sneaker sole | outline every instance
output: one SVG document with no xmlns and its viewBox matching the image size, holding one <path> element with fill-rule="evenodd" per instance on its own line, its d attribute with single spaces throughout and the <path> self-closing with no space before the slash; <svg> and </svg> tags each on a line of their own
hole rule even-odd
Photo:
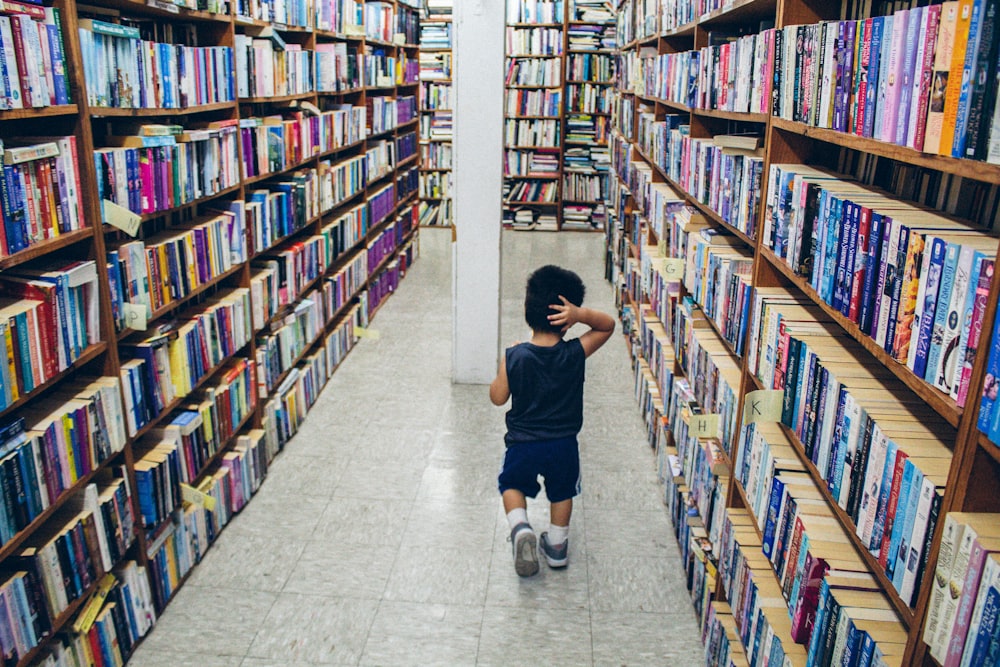
<svg viewBox="0 0 1000 667">
<path fill-rule="evenodd" d="M 546 562 L 550 568 L 557 569 L 565 568 L 568 564 L 568 558 L 558 559 L 554 559 L 545 554 L 545 558 Z"/>
<path fill-rule="evenodd" d="M 515 546 L 515 569 L 518 575 L 522 577 L 527 577 L 535 575 L 539 571 L 539 566 L 537 550 L 537 538 L 532 532 L 525 531 L 529 533 L 519 540 Z"/>
</svg>

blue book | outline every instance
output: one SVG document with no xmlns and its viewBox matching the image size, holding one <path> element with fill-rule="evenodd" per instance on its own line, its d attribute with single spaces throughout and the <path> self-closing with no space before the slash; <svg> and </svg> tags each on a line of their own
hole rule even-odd
<svg viewBox="0 0 1000 667">
<path fill-rule="evenodd" d="M 930 236 L 930 248 L 925 246 L 925 252 L 931 252 L 927 275 L 923 307 L 919 320 L 916 324 L 917 330 L 911 345 L 916 345 L 913 370 L 915 375 L 922 378 L 925 376 L 931 343 L 931 335 L 937 310 L 939 289 L 944 266 L 947 244 L 942 238 Z"/>
<path fill-rule="evenodd" d="M 870 225 L 869 238 L 869 245 L 866 256 L 865 262 L 864 283 L 862 288 L 859 315 L 859 326 L 864 333 L 870 330 L 873 310 L 874 292 L 878 274 L 878 264 L 880 260 L 883 234 L 883 215 L 873 211 Z"/>
<path fill-rule="evenodd" d="M 861 205 L 851 203 L 848 231 L 849 235 L 847 249 L 847 255 L 844 267 L 845 271 L 845 279 L 840 311 L 846 318 L 849 314 L 857 257 L 859 228 L 860 224 Z"/>
<path fill-rule="evenodd" d="M 984 0 L 973 0 L 967 43 L 962 73 L 960 92 L 952 145 L 952 157 L 959 158 L 964 157 L 965 145 L 967 135 L 971 93 L 973 86 L 973 76 L 977 68 L 977 59 L 979 55 L 979 44 L 982 34 Z"/>
<path fill-rule="evenodd" d="M 910 8 L 904 45 L 905 54 L 901 71 L 902 79 L 902 89 L 900 93 L 895 130 L 895 143 L 902 146 L 906 145 L 907 134 L 910 122 L 909 114 L 910 110 L 914 76 L 920 76 L 920 66 L 915 62 L 918 49 L 918 41 L 924 39 L 926 35 L 920 34 L 923 7 Z"/>
<path fill-rule="evenodd" d="M 955 277 L 961 246 L 956 243 L 948 243 L 945 255 L 938 295 L 938 304 L 944 306 L 936 309 L 931 334 L 931 342 L 926 364 L 924 379 L 938 367 L 941 355 L 944 332 L 949 309 L 947 305 L 951 300 Z"/>
<path fill-rule="evenodd" d="M 858 667 L 868 667 L 873 664 L 873 656 L 875 647 L 875 643 L 871 635 L 866 632 L 865 631 L 863 640 L 859 652 Z"/>
<path fill-rule="evenodd" d="M 69 104 L 70 99 L 66 76 L 66 64 L 61 35 L 57 24 L 46 24 L 53 78 L 54 96 L 57 105 Z M 52 8 L 53 18 L 57 23 L 59 8 Z"/>
<path fill-rule="evenodd" d="M 848 667 L 854 667 L 857 656 L 860 650 L 860 645 L 864 632 L 857 629 L 853 620 L 849 620 L 847 634 L 841 661 L 841 665 Z"/>
<path fill-rule="evenodd" d="M 872 136 L 876 110 L 876 100 L 878 93 L 878 81 L 881 49 L 883 41 L 883 32 L 885 17 L 872 18 L 870 50 L 870 62 L 868 72 L 868 83 L 866 91 L 866 98 L 863 125 L 863 136 L 871 138 Z"/>
<path fill-rule="evenodd" d="M 836 310 L 841 311 L 845 300 L 846 284 L 849 280 L 846 275 L 848 270 L 847 266 L 851 229 L 851 223 L 852 215 L 855 205 L 849 201 L 844 203 L 839 242 L 837 252 L 835 266 L 835 275 L 832 298 L 827 302 Z M 849 292 L 846 297 L 849 302 Z"/>
<path fill-rule="evenodd" d="M 1000 614 L 1000 591 L 994 584 L 986 593 L 980 624 L 973 641 L 971 636 L 967 639 L 966 651 L 971 650 L 971 659 L 968 664 L 978 666 L 986 664 L 990 643 L 1000 630 L 1000 625 L 997 621 Z"/>
<path fill-rule="evenodd" d="M 914 475 L 918 472 L 913 464 L 907 459 L 904 465 L 895 515 L 892 524 L 887 561 L 885 567 L 886 574 L 891 580 L 896 566 L 896 558 L 900 545 L 904 538 L 903 533 L 907 519 L 907 514 L 909 507 L 909 500 L 913 490 Z"/>
<path fill-rule="evenodd" d="M 872 534 L 868 549 L 873 555 L 878 556 L 883 539 L 892 481 L 898 450 L 897 444 L 892 440 L 888 440 L 887 445 L 885 462 L 883 470 L 875 518 L 873 525 Z"/>
<path fill-rule="evenodd" d="M 784 485 L 777 477 L 772 480 L 771 492 L 767 512 L 763 534 L 762 545 L 762 552 L 771 560 L 776 528 L 778 521 L 783 497 Z"/>
<path fill-rule="evenodd" d="M 993 331 L 986 374 L 977 426 L 982 433 L 988 434 L 992 421 L 994 408 L 1000 391 L 1000 312 L 998 312 L 993 324 Z"/>
<path fill-rule="evenodd" d="M 822 651 L 826 628 L 830 621 L 828 617 L 830 601 L 830 588 L 825 578 L 820 582 L 819 595 L 813 629 L 808 648 L 808 667 L 822 664 Z"/>
<path fill-rule="evenodd" d="M 922 548 L 923 544 L 917 545 L 912 543 L 913 532 L 916 519 L 917 507 L 919 503 L 924 482 L 924 473 L 909 460 L 907 462 L 914 470 L 905 510 L 905 524 L 902 528 L 899 547 L 895 557 L 895 565 L 892 576 L 893 584 L 897 591 L 901 591 L 908 561 L 911 557 L 911 551 L 915 552 L 912 559 L 916 562 L 916 548 Z"/>
</svg>

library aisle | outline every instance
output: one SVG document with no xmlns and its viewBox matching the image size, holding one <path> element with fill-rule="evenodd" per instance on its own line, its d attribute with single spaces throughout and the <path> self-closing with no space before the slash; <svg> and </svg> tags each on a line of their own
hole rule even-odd
<svg viewBox="0 0 1000 667">
<path fill-rule="evenodd" d="M 501 458 L 504 410 L 490 405 L 485 386 L 454 386 L 450 379 L 450 233 L 422 233 L 421 258 L 373 323 L 382 337 L 363 341 L 334 375 L 300 431 L 274 463 L 260 492 L 220 537 L 130 662 L 135 667 L 361 665 L 694 665 L 705 660 L 696 620 L 683 579 L 683 568 L 660 494 L 640 414 L 635 404 L 627 350 L 619 333 L 588 362 L 585 423 L 580 437 L 584 485 L 571 526 L 570 567 L 522 580 L 515 574 L 495 480 Z M 550 261 L 579 271 L 588 286 L 587 304 L 614 313 L 611 291 L 603 278 L 603 238 L 598 235 L 504 233 L 503 342 L 510 343 L 527 335 L 521 312 L 524 280 L 531 269 Z M 528 508 L 537 531 L 547 528 L 547 504 L 538 498 Z"/>
</svg>

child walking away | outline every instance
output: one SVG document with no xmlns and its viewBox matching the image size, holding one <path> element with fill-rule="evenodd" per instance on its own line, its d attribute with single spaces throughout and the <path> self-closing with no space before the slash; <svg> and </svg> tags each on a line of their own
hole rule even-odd
<svg viewBox="0 0 1000 667">
<path fill-rule="evenodd" d="M 538 541 L 527 517 L 526 497 L 535 497 L 540 489 L 538 475 L 543 478 L 547 497 L 551 503 L 549 531 L 540 534 L 541 550 L 550 568 L 561 568 L 567 565 L 569 525 L 574 497 L 580 493 L 580 470 L 577 437 L 583 422 L 583 392 L 585 360 L 611 337 L 615 327 L 614 319 L 607 314 L 582 307 L 585 289 L 582 280 L 573 272 L 550 264 L 538 269 L 528 278 L 525 301 L 525 319 L 532 331 L 531 340 L 508 348 L 490 388 L 490 400 L 499 407 L 512 398 L 511 408 L 506 415 L 506 453 L 498 483 L 510 527 L 516 573 L 524 578 L 538 572 Z M 566 341 L 562 337 L 577 322 L 591 328 L 577 339 Z"/>
</svg>

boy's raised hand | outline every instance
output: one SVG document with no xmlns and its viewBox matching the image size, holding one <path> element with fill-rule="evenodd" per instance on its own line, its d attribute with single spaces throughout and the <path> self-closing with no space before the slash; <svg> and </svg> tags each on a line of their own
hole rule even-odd
<svg viewBox="0 0 1000 667">
<path fill-rule="evenodd" d="M 548 316 L 550 323 L 556 326 L 560 326 L 562 332 L 568 331 L 572 326 L 580 321 L 580 308 L 568 300 L 560 294 L 559 298 L 562 304 L 551 304 L 549 307 L 557 312 Z"/>
</svg>

